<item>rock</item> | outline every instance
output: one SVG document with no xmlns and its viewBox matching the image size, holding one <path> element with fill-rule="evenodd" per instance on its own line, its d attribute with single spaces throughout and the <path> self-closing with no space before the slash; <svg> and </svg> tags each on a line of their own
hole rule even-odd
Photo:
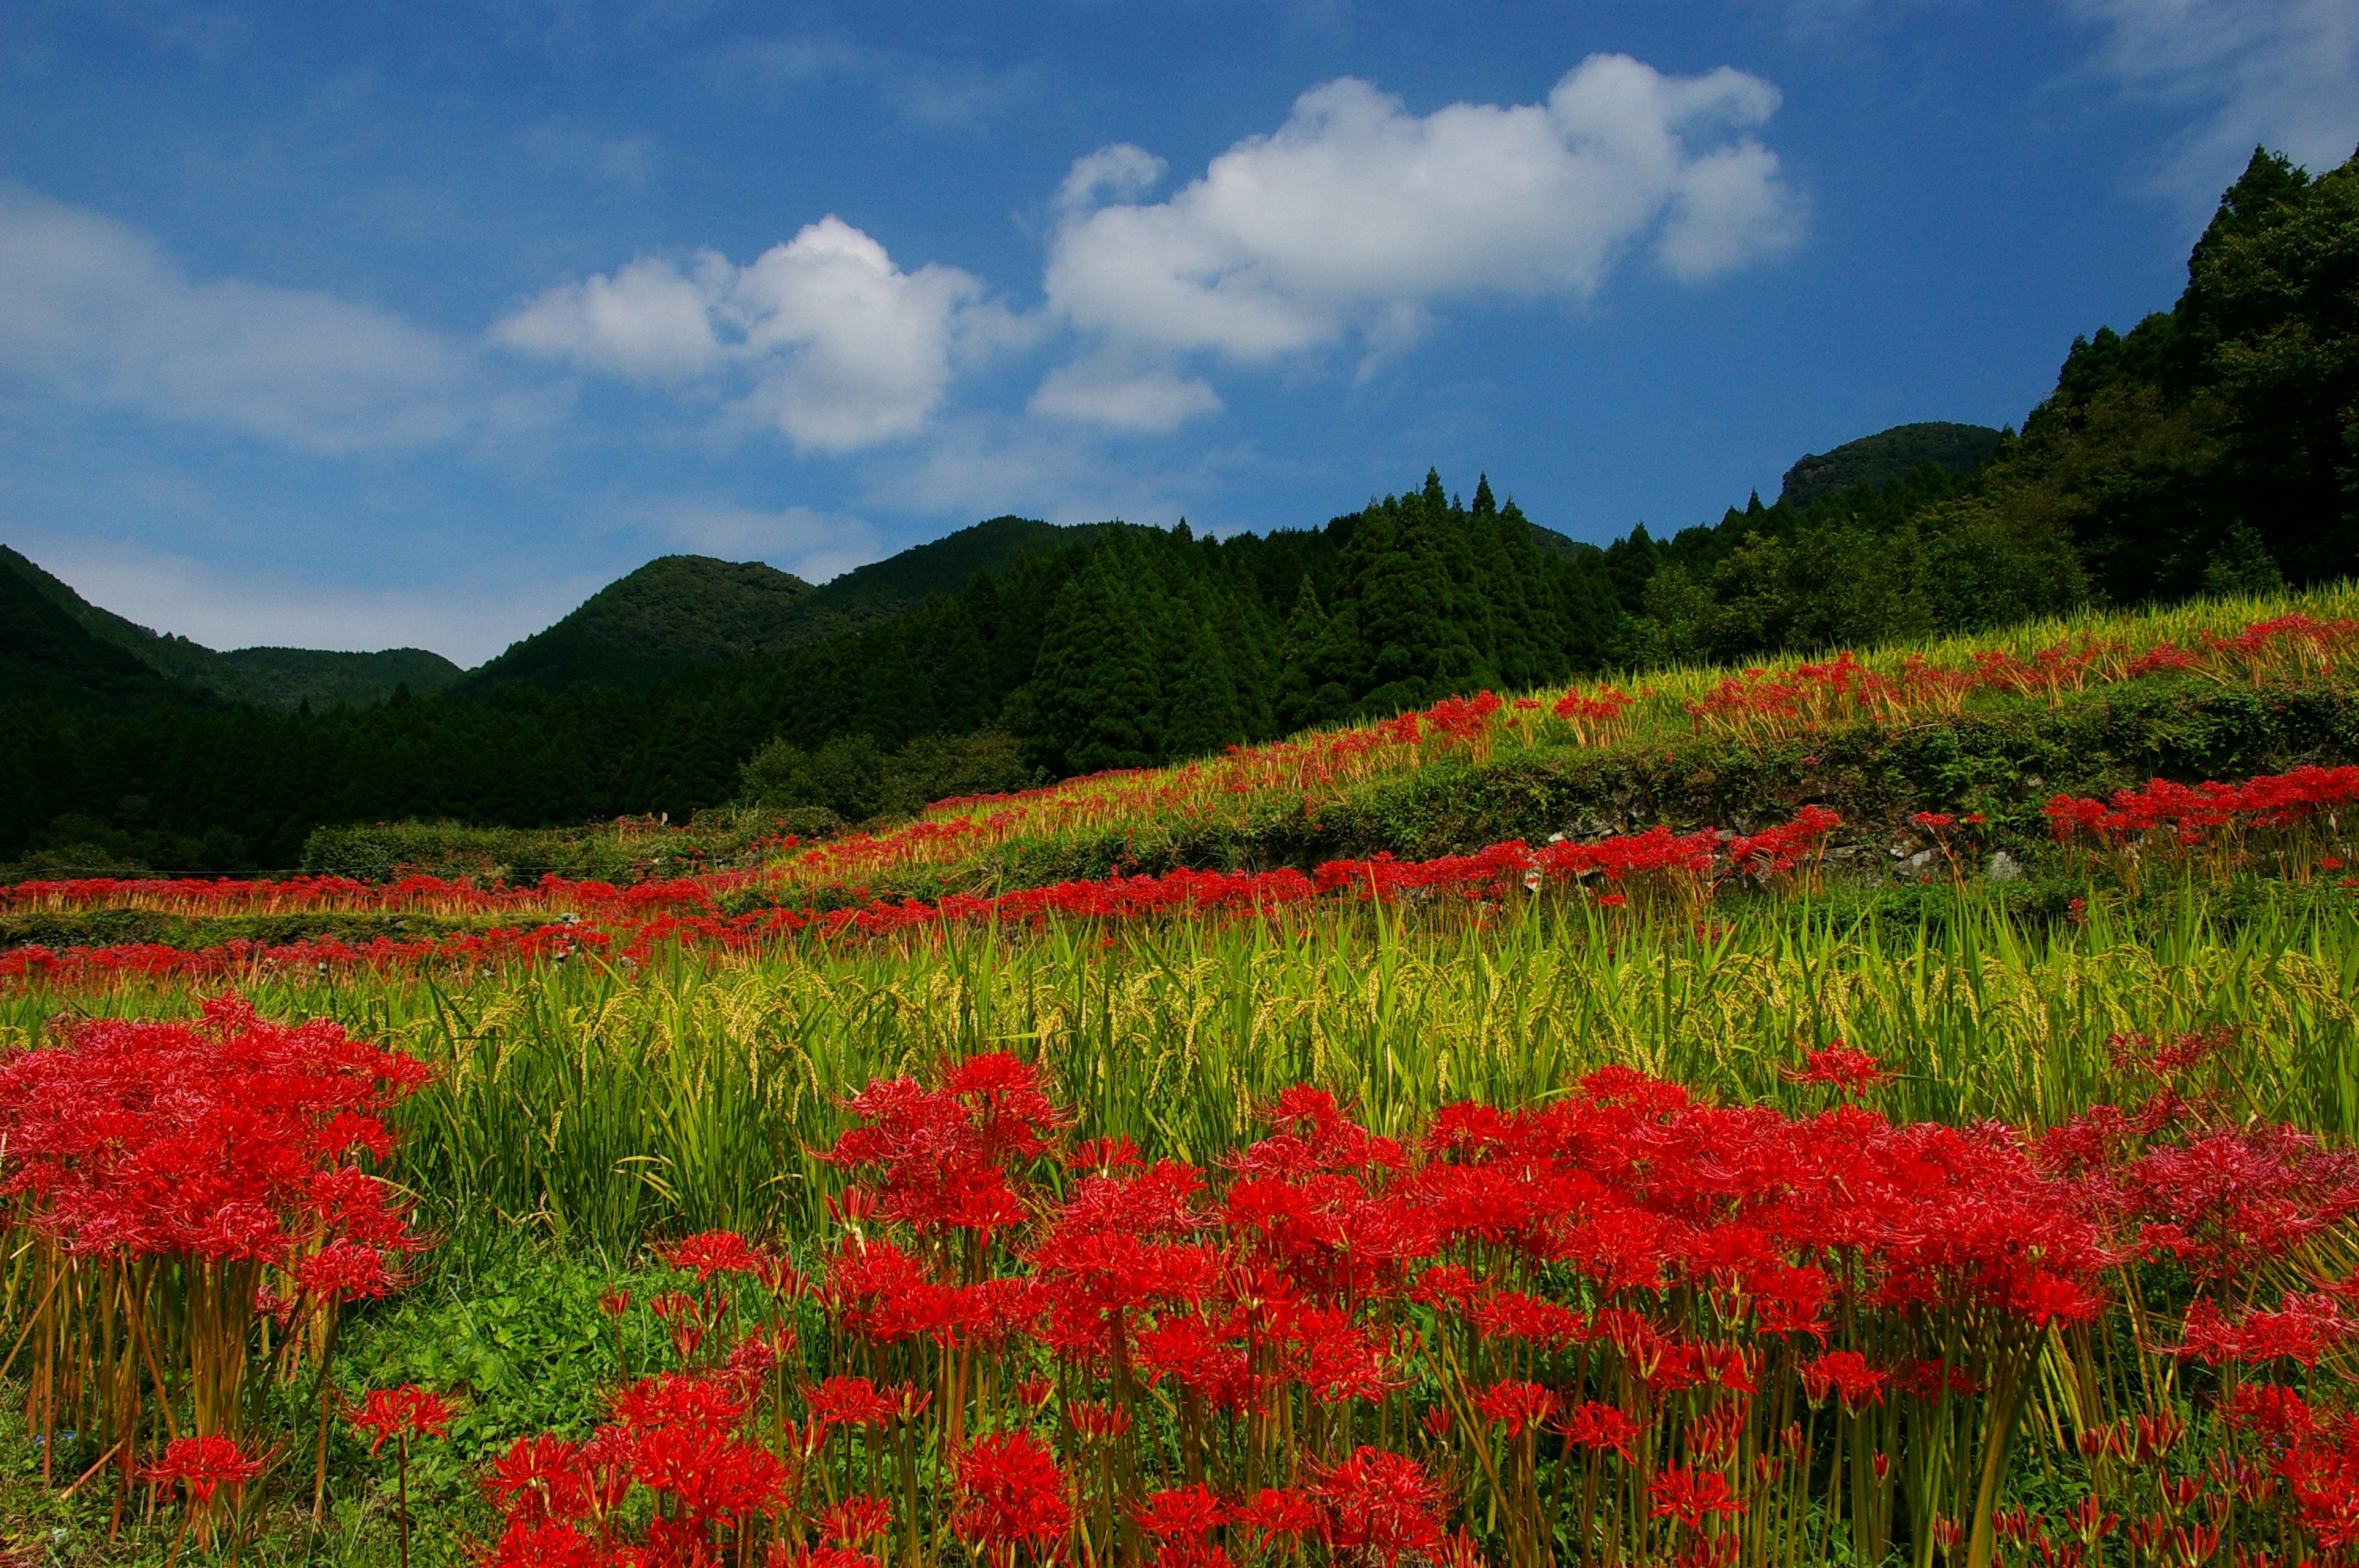
<svg viewBox="0 0 2359 1568">
<path fill-rule="evenodd" d="M 1992 853 L 1984 874 L 1986 881 L 1996 883 L 2019 881 L 2025 877 L 2025 871 L 2021 863 L 2004 849 Z"/>
</svg>

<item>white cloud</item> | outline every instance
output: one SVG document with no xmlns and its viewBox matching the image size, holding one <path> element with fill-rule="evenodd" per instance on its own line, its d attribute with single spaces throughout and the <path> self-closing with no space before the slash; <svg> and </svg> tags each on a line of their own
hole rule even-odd
<svg viewBox="0 0 2359 1568">
<path fill-rule="evenodd" d="M 842 452 L 914 434 L 921 428 L 949 386 L 954 357 L 982 353 L 1018 334 L 1014 317 L 982 299 L 977 281 L 958 269 L 932 265 L 905 274 L 872 237 L 831 214 L 740 268 L 709 250 L 687 272 L 662 259 L 640 259 L 612 275 L 553 287 L 495 326 L 494 338 L 523 351 L 643 380 L 688 380 L 724 372 L 748 384 L 736 405 L 736 416 L 774 424 L 804 451 Z"/>
<path fill-rule="evenodd" d="M 1787 247 L 1799 237 L 1800 204 L 1781 178 L 1777 156 L 1745 133 L 1767 122 L 1780 102 L 1772 85 L 1726 67 L 1698 78 L 1669 78 L 1626 56 L 1594 56 L 1563 77 L 1544 105 L 1454 104 L 1420 118 L 1366 82 L 1345 77 L 1306 92 L 1277 133 L 1242 142 L 1213 160 L 1203 176 L 1161 203 L 1092 206 L 1103 193 L 1136 194 L 1161 175 L 1161 163 L 1135 146 L 1112 146 L 1076 163 L 1060 196 L 1066 213 L 1053 239 L 1046 282 L 1050 305 L 1075 327 L 1136 351 L 1211 351 L 1242 362 L 1263 362 L 1359 338 L 1364 349 L 1386 353 L 1420 331 L 1433 302 L 1481 294 L 1587 299 L 1625 255 L 1646 246 L 1675 277 L 1699 282 Z"/>
<path fill-rule="evenodd" d="M 1184 378 L 1163 370 L 1128 371 L 1087 361 L 1053 369 L 1028 402 L 1031 412 L 1144 432 L 1166 432 L 1197 416 L 1221 412 L 1224 406 L 1211 385 L 1201 378 Z"/>
<path fill-rule="evenodd" d="M 2343 163 L 2359 142 L 2359 6 L 2347 0 L 2067 0 L 2068 11 L 2106 31 L 2100 64 L 2129 91 L 2194 112 L 2194 122 L 2175 141 L 2158 178 L 2191 205 L 2206 211 L 2259 144 L 2282 151 L 2316 171 Z"/>
<path fill-rule="evenodd" d="M 234 279 L 193 280 L 153 239 L 111 218 L 12 188 L 0 188 L 0 373 L 81 404 L 128 407 L 166 419 L 226 428 L 320 452 L 414 446 L 454 438 L 476 420 L 479 396 L 464 349 L 388 311 L 318 290 L 293 289 Z"/>
</svg>

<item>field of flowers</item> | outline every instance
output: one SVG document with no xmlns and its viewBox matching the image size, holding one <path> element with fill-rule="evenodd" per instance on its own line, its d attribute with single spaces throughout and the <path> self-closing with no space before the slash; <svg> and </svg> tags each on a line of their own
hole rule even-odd
<svg viewBox="0 0 2359 1568">
<path fill-rule="evenodd" d="M 1462 845 L 1449 854 L 1166 871 L 908 896 L 888 879 L 908 866 L 983 868 L 1012 843 L 1197 813 L 1307 812 L 1366 783 L 1522 749 L 1609 752 L 1721 739 L 1810 746 L 1844 728 L 1941 725 L 1992 703 L 2067 704 L 2092 687 L 2181 681 L 2273 693 L 2339 686 L 2352 607 L 2316 601 L 2030 631 L 2011 641 L 1440 704 L 1424 713 L 1181 769 L 938 806 L 897 830 L 792 851 L 766 869 L 626 886 L 550 879 L 518 890 L 431 879 L 23 884 L 10 908 L 419 914 L 466 924 L 414 940 L 21 947 L 0 955 L 0 1562 L 810 1565 L 1685 1564 L 2280 1568 L 2359 1559 L 2359 914 L 2354 757 L 2017 802 L 2038 841 L 1936 802 L 1870 825 L 1809 799 L 1756 819 Z M 1992 880 L 2006 845 L 2030 872 Z"/>
</svg>

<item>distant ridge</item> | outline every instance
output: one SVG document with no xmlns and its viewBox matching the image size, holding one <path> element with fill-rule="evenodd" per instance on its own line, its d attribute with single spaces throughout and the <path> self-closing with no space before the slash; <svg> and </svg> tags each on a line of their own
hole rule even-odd
<svg viewBox="0 0 2359 1568">
<path fill-rule="evenodd" d="M 183 636 L 160 634 L 94 604 L 17 551 L 0 545 L 0 689 L 17 694 L 103 703 L 167 701 L 184 704 L 243 704 L 276 708 L 360 706 L 386 698 L 403 682 L 421 697 L 461 676 L 459 665 L 420 648 L 360 653 L 250 647 L 223 654 Z"/>
<path fill-rule="evenodd" d="M 1930 463 L 1957 473 L 1969 473 L 1995 451 L 2002 433 L 1991 427 L 1947 422 L 1922 422 L 1898 426 L 1839 446 L 1826 453 L 1806 455 L 1786 471 L 1777 503 L 1799 510 L 1829 494 L 1866 483 L 1884 483 Z"/>
<path fill-rule="evenodd" d="M 663 557 L 610 584 L 557 623 L 521 641 L 452 685 L 453 692 L 473 697 L 507 685 L 550 691 L 646 683 L 699 666 L 801 644 L 917 609 L 931 597 L 956 592 L 983 573 L 1002 570 L 1020 558 L 1086 538 L 1100 525 L 1058 526 L 1036 520 L 1002 515 L 842 574 L 819 588 L 760 562 L 731 563 L 696 555 Z"/>
</svg>

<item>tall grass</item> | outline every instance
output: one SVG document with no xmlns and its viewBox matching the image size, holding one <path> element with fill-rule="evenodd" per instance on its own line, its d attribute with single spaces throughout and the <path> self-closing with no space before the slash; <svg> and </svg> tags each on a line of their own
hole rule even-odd
<svg viewBox="0 0 2359 1568">
<path fill-rule="evenodd" d="M 2143 911 L 2135 925 L 2098 904 L 2085 924 L 2025 924 L 1971 889 L 1935 919 L 1840 918 L 1810 903 L 1739 904 L 1703 932 L 1664 919 L 1536 901 L 1487 920 L 1355 906 L 1291 921 L 1178 922 L 1109 935 L 1082 924 L 1020 935 L 967 932 L 842 948 L 799 946 L 734 960 L 671 957 L 634 973 L 575 959 L 453 984 L 405 976 L 275 980 L 250 993 L 271 1014 L 328 1017 L 434 1063 L 441 1076 L 410 1103 L 399 1174 L 436 1210 L 530 1227 L 576 1244 L 624 1249 L 651 1232 L 722 1225 L 757 1233 L 803 1228 L 832 1184 L 810 1153 L 838 1130 L 840 1097 L 869 1080 L 953 1054 L 1007 1047 L 1041 1062 L 1093 1134 L 1122 1135 L 1184 1159 L 1208 1161 L 1253 1136 L 1255 1108 L 1297 1080 L 1334 1087 L 1378 1130 L 1399 1131 L 1460 1098 L 1506 1104 L 1547 1098 L 1603 1063 L 1630 1065 L 1725 1098 L 1799 1108 L 1817 1103 L 1785 1076 L 1805 1050 L 1841 1037 L 1903 1075 L 1882 1105 L 1896 1117 L 2049 1124 L 2123 1090 L 2105 1047 L 2110 1035 L 2234 1025 L 2245 1040 L 2229 1107 L 2348 1140 L 2359 1132 L 2359 914 L 2329 903 L 2271 902 L 2227 925 L 2197 895 Z M 131 984 L 75 1005 L 148 1014 L 192 1006 L 185 992 Z M 0 1028 L 29 1039 L 53 1002 L 24 992 L 6 998 Z"/>
</svg>

